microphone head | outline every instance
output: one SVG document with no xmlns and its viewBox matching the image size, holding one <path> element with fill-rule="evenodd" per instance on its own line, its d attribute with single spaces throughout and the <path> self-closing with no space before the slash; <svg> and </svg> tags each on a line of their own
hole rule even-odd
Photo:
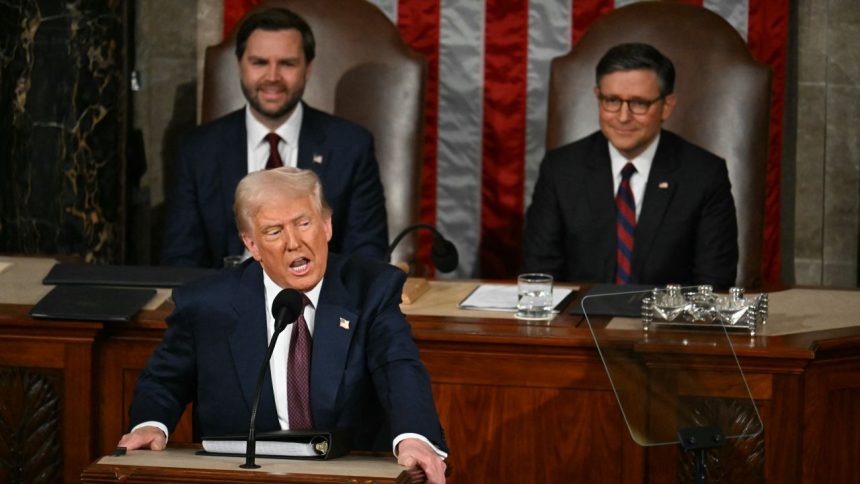
<svg viewBox="0 0 860 484">
<path fill-rule="evenodd" d="M 453 243 L 439 235 L 433 237 L 433 242 L 431 250 L 431 258 L 437 270 L 444 273 L 449 273 L 456 269 L 458 265 L 458 253 L 456 248 Z"/>
<path fill-rule="evenodd" d="M 292 288 L 288 288 L 282 290 L 275 298 L 272 305 L 272 313 L 275 319 L 275 331 L 281 331 L 290 323 L 297 320 L 303 309 L 303 298 L 300 292 Z"/>
</svg>

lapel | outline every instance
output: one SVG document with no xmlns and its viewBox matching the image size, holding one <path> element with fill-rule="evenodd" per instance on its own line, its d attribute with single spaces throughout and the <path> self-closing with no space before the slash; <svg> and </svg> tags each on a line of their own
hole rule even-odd
<svg viewBox="0 0 860 484">
<path fill-rule="evenodd" d="M 611 281 L 614 277 L 615 265 L 616 237 L 616 211 L 613 186 L 613 178 L 607 140 L 599 131 L 590 153 L 587 158 L 586 167 L 588 171 L 586 175 L 587 198 L 592 218 L 589 224 L 596 233 L 601 235 L 602 243 L 593 248 L 595 259 L 589 264 L 594 264 L 603 276 L 601 280 Z"/>
<path fill-rule="evenodd" d="M 235 190 L 239 182 L 247 173 L 247 134 L 245 124 L 245 109 L 243 108 L 228 115 L 226 130 L 228 137 L 216 141 L 217 151 L 214 155 L 217 161 L 214 165 L 219 170 L 221 177 L 222 209 L 222 217 L 230 227 L 227 231 L 231 236 L 228 240 L 226 249 L 228 254 L 241 253 L 243 248 L 241 240 L 236 233 L 233 208 Z"/>
<path fill-rule="evenodd" d="M 240 278 L 239 287 L 231 300 L 235 320 L 234 331 L 228 336 L 232 360 L 247 407 L 248 413 L 251 410 L 256 390 L 260 369 L 264 362 L 268 344 L 267 337 L 262 266 L 256 261 L 247 262 Z M 264 378 L 257 420 L 259 428 L 279 428 L 275 406 L 270 371 L 267 370 Z"/>
<path fill-rule="evenodd" d="M 326 135 L 324 116 L 321 112 L 314 109 L 303 103 L 304 112 L 299 135 L 299 147 L 297 164 L 298 168 L 312 170 L 319 176 L 321 180 L 325 180 L 324 175 L 331 163 L 331 149 L 325 145 Z"/>
<path fill-rule="evenodd" d="M 646 187 L 642 208 L 635 232 L 635 244 L 632 265 L 632 278 L 634 282 L 638 282 L 645 263 L 652 248 L 655 237 L 659 231 L 666 213 L 677 187 L 675 172 L 680 165 L 671 135 L 664 130 L 661 134 L 660 141 L 652 165 Z"/>
<path fill-rule="evenodd" d="M 349 291 L 343 284 L 340 275 L 340 259 L 333 254 L 329 254 L 328 264 L 315 316 L 311 370 L 311 401 L 315 425 L 321 428 L 329 427 L 335 424 L 336 408 L 336 400 L 346 365 L 350 344 L 359 322 L 359 316 L 355 308 L 351 307 Z M 348 321 L 348 329 L 341 327 L 341 319 Z"/>
</svg>

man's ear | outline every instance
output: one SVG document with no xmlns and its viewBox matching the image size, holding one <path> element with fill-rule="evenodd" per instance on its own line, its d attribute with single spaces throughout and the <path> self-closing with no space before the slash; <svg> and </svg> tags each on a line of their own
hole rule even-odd
<svg viewBox="0 0 860 484">
<path fill-rule="evenodd" d="M 330 242 L 332 237 L 333 232 L 332 225 L 332 217 L 330 213 L 324 217 L 324 227 L 327 241 Z"/>
<path fill-rule="evenodd" d="M 312 74 L 313 62 L 308 62 L 310 63 L 307 63 L 304 79 L 306 83 L 308 82 Z"/>
<path fill-rule="evenodd" d="M 675 94 L 669 94 L 664 100 L 661 116 L 661 121 L 666 121 L 671 115 L 676 104 L 676 99 Z"/>
<path fill-rule="evenodd" d="M 260 261 L 259 250 L 254 241 L 254 239 L 246 234 L 241 234 L 242 241 L 247 249 L 255 260 Z"/>
</svg>

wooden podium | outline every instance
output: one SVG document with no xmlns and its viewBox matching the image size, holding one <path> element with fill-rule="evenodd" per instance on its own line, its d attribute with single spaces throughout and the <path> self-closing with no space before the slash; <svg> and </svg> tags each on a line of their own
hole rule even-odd
<svg viewBox="0 0 860 484">
<path fill-rule="evenodd" d="M 239 467 L 244 461 L 244 457 L 212 456 L 197 455 L 198 447 L 180 447 L 159 451 L 137 450 L 122 456 L 104 456 L 89 466 L 81 473 L 81 482 L 86 483 L 227 483 L 356 483 L 393 483 L 402 484 L 422 482 L 413 478 L 409 470 L 397 464 L 393 457 L 362 455 L 350 455 L 330 460 L 273 459 L 256 458 L 259 469 L 247 470 Z M 422 479 L 424 473 L 418 472 Z"/>
</svg>

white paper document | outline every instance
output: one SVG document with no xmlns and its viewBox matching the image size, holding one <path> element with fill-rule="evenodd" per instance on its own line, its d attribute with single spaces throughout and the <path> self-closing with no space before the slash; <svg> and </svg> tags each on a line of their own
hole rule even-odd
<svg viewBox="0 0 860 484">
<path fill-rule="evenodd" d="M 262 440 L 256 442 L 255 455 L 265 455 L 289 457 L 316 457 L 321 454 L 314 449 L 314 444 L 302 442 L 270 441 Z M 202 442 L 203 449 L 207 452 L 221 454 L 245 454 L 246 450 L 247 442 L 243 440 L 208 440 L 204 439 Z"/>
<path fill-rule="evenodd" d="M 488 310 L 497 311 L 516 311 L 516 307 L 518 299 L 518 289 L 516 284 L 481 284 L 458 305 L 460 309 Z M 572 288 L 558 287 L 553 287 L 553 306 L 556 307 L 574 290 Z"/>
</svg>

